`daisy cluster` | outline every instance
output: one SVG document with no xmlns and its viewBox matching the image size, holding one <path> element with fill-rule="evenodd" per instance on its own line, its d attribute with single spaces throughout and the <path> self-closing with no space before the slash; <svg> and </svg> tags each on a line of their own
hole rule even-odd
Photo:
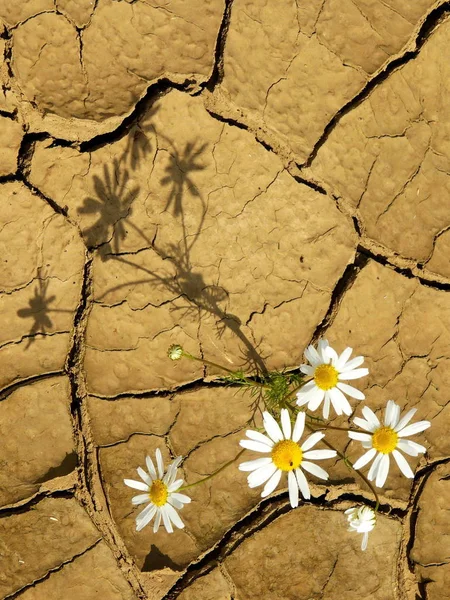
<svg viewBox="0 0 450 600">
<path fill-rule="evenodd" d="M 388 401 L 382 419 L 367 406 L 362 407 L 362 417 L 354 417 L 351 428 L 331 427 L 326 422 L 332 409 L 336 415 L 352 416 L 354 410 L 348 398 L 361 401 L 365 399 L 363 392 L 348 383 L 368 375 L 368 369 L 361 366 L 365 360 L 361 355 L 351 359 L 352 349 L 347 347 L 340 355 L 322 338 L 315 347 L 311 344 L 305 351 L 305 363 L 299 367 L 306 381 L 286 375 L 286 386 L 279 387 L 280 373 L 262 383 L 256 384 L 239 371 L 227 380 L 251 388 L 257 385 L 269 389 L 265 397 L 267 409 L 262 412 L 262 428 L 246 430 L 246 439 L 240 441 L 240 447 L 260 455 L 239 464 L 239 470 L 248 473 L 247 479 L 250 489 L 263 486 L 261 497 L 267 497 L 275 491 L 286 473 L 289 498 L 292 508 L 298 507 L 300 496 L 305 500 L 310 499 L 311 494 L 308 480 L 310 476 L 327 481 L 329 474 L 317 461 L 342 458 L 357 472 L 371 463 L 367 476 L 361 476 L 370 486 L 376 497 L 375 510 L 368 506 L 352 507 L 345 511 L 350 531 L 363 534 L 361 548 L 365 550 L 368 543 L 368 534 L 375 527 L 379 500 L 371 481 L 379 488 L 384 487 L 391 465 L 391 455 L 400 472 L 407 478 L 413 478 L 414 474 L 404 455 L 415 457 L 426 452 L 425 446 L 406 438 L 424 431 L 431 425 L 429 421 L 411 422 L 416 412 L 415 407 L 402 415 L 400 406 L 392 400 Z M 156 468 L 150 456 L 146 457 L 147 472 L 139 466 L 137 472 L 141 481 L 126 479 L 125 484 L 142 492 L 132 498 L 132 505 L 147 504 L 136 518 L 136 528 L 138 532 L 154 518 L 153 531 L 157 532 L 162 521 L 167 532 L 173 532 L 173 526 L 183 529 L 184 525 L 177 512 L 190 502 L 190 498 L 181 492 L 186 488 L 206 481 L 233 462 L 228 463 L 203 480 L 183 487 L 184 480 L 176 476 L 183 457 L 176 457 L 165 472 L 161 453 L 159 448 L 156 452 Z M 361 443 L 364 452 L 353 465 L 325 439 L 324 429 L 330 428 L 346 431 L 350 439 Z M 168 354 L 172 360 L 179 360 L 183 357 L 199 360 L 177 345 L 170 348 Z M 278 389 L 287 389 L 286 394 L 279 398 L 279 407 L 269 403 L 277 395 L 270 388 L 270 381 L 277 381 Z M 322 407 L 322 418 L 310 415 Z M 293 390 L 289 388 L 293 381 L 301 381 Z M 204 360 L 205 364 L 218 365 Z M 325 448 L 315 447 L 321 443 Z"/>
</svg>

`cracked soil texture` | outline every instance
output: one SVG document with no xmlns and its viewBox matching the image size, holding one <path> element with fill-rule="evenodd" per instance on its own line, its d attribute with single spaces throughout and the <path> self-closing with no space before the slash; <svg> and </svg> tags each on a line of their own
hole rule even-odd
<svg viewBox="0 0 450 600">
<path fill-rule="evenodd" d="M 449 600 L 450 404 L 450 111 L 450 2 L 395 0 L 214 0 L 207 2 L 167 0 L 0 0 L 0 523 L 0 595 L 1 599 L 136 600 L 362 600 Z M 219 370 L 188 361 L 170 362 L 165 351 L 176 342 L 189 352 L 246 372 L 299 368 L 305 346 L 324 336 L 340 351 L 349 345 L 365 357 L 370 373 L 360 386 L 371 408 L 380 412 L 390 398 L 432 424 L 419 441 L 428 448 L 424 457 L 408 459 L 416 477 L 406 480 L 394 466 L 381 493 L 380 516 L 364 553 L 358 537 L 346 532 L 345 508 L 373 500 L 369 490 L 339 461 L 329 463 L 330 481 L 311 480 L 311 499 L 291 510 L 285 486 L 264 500 L 234 464 L 189 492 L 192 500 L 182 511 L 185 530 L 136 532 L 132 493 L 123 483 L 159 446 L 166 461 L 183 454 L 181 469 L 187 484 L 199 480 L 237 456 L 238 444 L 255 413 L 254 398 L 218 381 Z M 334 431 L 326 436 L 353 460 L 360 456 L 360 446 Z"/>
</svg>

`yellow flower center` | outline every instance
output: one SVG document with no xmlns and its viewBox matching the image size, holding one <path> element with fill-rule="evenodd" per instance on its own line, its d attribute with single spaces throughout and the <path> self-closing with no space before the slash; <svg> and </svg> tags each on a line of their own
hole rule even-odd
<svg viewBox="0 0 450 600">
<path fill-rule="evenodd" d="M 316 386 L 325 391 L 335 387 L 338 381 L 338 371 L 330 364 L 321 364 L 315 369 L 314 374 L 314 379 Z"/>
<path fill-rule="evenodd" d="M 166 485 L 160 480 L 154 480 L 151 486 L 149 493 L 150 500 L 157 506 L 162 506 L 167 503 L 168 493 L 168 489 Z"/>
<path fill-rule="evenodd" d="M 286 471 L 290 471 L 298 468 L 302 461 L 302 451 L 299 445 L 291 440 L 283 440 L 277 443 L 276 443 L 271 452 L 272 461 L 279 470 Z"/>
<path fill-rule="evenodd" d="M 387 454 L 391 452 L 396 448 L 398 440 L 398 435 L 392 428 L 388 427 L 381 427 L 373 433 L 372 442 L 373 447 L 380 453 Z"/>
</svg>

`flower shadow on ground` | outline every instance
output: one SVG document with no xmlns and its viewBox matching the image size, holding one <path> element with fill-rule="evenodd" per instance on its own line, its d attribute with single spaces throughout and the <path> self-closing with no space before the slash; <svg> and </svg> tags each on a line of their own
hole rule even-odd
<svg viewBox="0 0 450 600">
<path fill-rule="evenodd" d="M 33 321 L 30 329 L 27 335 L 28 341 L 25 349 L 28 349 L 35 340 L 36 334 L 40 333 L 46 335 L 53 327 L 53 323 L 50 317 L 50 313 L 71 313 L 71 310 L 52 308 L 49 306 L 57 300 L 55 295 L 47 296 L 50 280 L 40 276 L 42 271 L 38 268 L 37 279 L 37 283 L 34 289 L 34 294 L 29 300 L 27 308 L 22 308 L 17 310 L 17 316 L 23 319 L 32 319 Z"/>
</svg>

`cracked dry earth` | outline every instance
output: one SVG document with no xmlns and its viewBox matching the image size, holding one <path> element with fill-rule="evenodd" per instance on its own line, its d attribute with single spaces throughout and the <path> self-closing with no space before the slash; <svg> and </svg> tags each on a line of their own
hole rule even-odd
<svg viewBox="0 0 450 600">
<path fill-rule="evenodd" d="M 450 445 L 448 427 L 450 412 L 450 176 L 450 3 L 427 0 L 212 0 L 206 3 L 177 0 L 0 0 L 0 309 L 2 314 L 0 333 L 0 594 L 3 599 L 205 600 L 296 599 L 444 600 L 450 597 Z M 382 492 L 381 516 L 364 553 L 358 537 L 347 533 L 343 510 L 372 496 L 340 462 L 329 466 L 330 482 L 312 485 L 312 498 L 292 511 L 285 488 L 263 501 L 234 465 L 190 492 L 193 500 L 183 511 L 185 530 L 154 535 L 150 527 L 136 534 L 130 490 L 122 483 L 159 446 L 166 458 L 183 454 L 182 472 L 190 484 L 234 457 L 252 412 L 251 399 L 217 382 L 217 373 L 192 362 L 171 363 L 165 353 L 171 343 L 233 367 L 298 368 L 306 344 L 324 334 L 339 351 L 348 345 L 367 358 L 370 374 L 361 385 L 370 406 L 378 410 L 391 398 L 433 424 L 422 436 L 428 453 L 414 463 L 415 479 L 407 481 L 393 468 Z M 354 442 L 347 447 L 351 459 L 359 454 Z M 347 442 L 330 434 L 340 449 Z"/>
</svg>

